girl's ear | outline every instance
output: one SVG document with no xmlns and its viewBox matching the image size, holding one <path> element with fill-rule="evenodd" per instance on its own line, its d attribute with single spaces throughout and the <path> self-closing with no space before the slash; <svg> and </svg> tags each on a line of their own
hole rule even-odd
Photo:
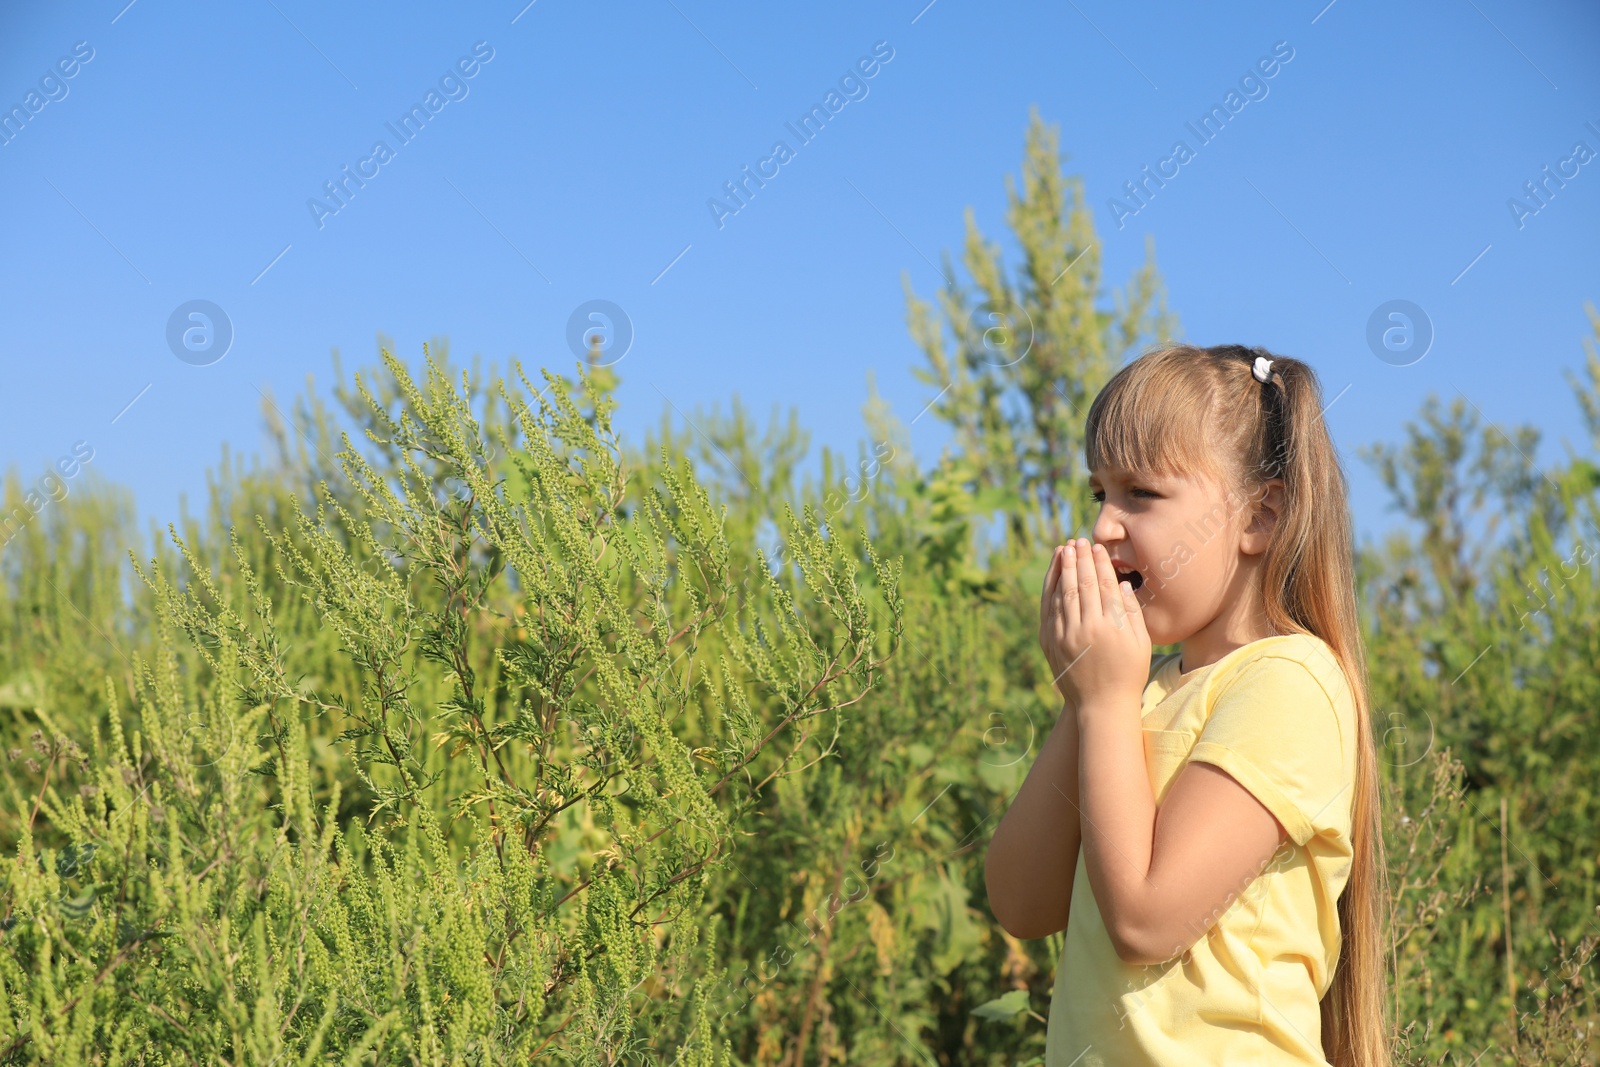
<svg viewBox="0 0 1600 1067">
<path fill-rule="evenodd" d="M 1242 549 L 1249 554 L 1257 554 L 1265 551 L 1281 510 L 1284 497 L 1284 480 L 1275 476 L 1263 482 L 1254 495 L 1252 515 L 1244 531 Z"/>
</svg>

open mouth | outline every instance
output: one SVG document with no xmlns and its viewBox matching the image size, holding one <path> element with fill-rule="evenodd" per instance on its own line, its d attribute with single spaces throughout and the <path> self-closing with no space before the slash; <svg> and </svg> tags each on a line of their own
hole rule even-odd
<svg viewBox="0 0 1600 1067">
<path fill-rule="evenodd" d="M 1116 573 L 1118 581 L 1128 581 L 1133 591 L 1138 591 L 1143 583 L 1143 578 L 1141 573 L 1135 570 L 1127 570 L 1117 569 Z"/>
</svg>

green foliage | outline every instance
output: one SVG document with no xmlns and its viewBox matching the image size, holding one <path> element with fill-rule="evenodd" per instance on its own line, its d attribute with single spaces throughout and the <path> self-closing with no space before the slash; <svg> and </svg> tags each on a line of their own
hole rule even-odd
<svg viewBox="0 0 1600 1067">
<path fill-rule="evenodd" d="M 1012 282 L 969 219 L 966 265 L 975 287 L 940 294 L 942 320 L 908 293 L 909 320 L 955 446 L 926 471 L 911 458 L 907 429 L 874 393 L 864 414 L 873 440 L 852 460 L 823 449 L 820 479 L 800 474 L 807 438 L 793 417 L 758 428 L 739 403 L 627 445 L 610 432 L 616 369 L 580 366 L 576 379 L 459 371 L 435 351 L 416 372 L 394 356 L 334 387 L 338 416 L 308 391 L 287 413 L 266 402 L 273 457 L 248 465 L 225 453 L 204 507 L 139 552 L 127 494 L 85 479 L 0 547 L 0 743 L 9 764 L 0 823 L 0 1060 L 10 1063 L 675 1064 L 1038 1064 L 1061 935 L 1025 944 L 1002 932 L 985 907 L 981 851 L 1060 707 L 1036 644 L 1038 584 L 1052 546 L 1092 516 L 1080 455 L 1086 402 L 1140 338 L 1172 329 L 1149 264 L 1110 310 L 1099 303 L 1098 242 L 1077 184 L 1059 173 L 1053 133 L 1035 118 L 1009 220 L 1024 258 Z M 1594 456 L 1537 470 L 1532 429 L 1504 431 L 1431 399 L 1401 444 L 1367 452 L 1408 524 L 1358 559 L 1389 827 L 1397 1063 L 1591 1063 L 1599 800 L 1586 772 L 1600 764 L 1590 713 L 1600 699 Z M 1600 413 L 1600 358 L 1592 350 L 1580 407 Z M 1001 354 L 1027 323 L 1030 350 L 1010 363 Z"/>
<path fill-rule="evenodd" d="M 130 655 L 133 684 L 125 698 L 114 679 L 72 711 L 92 735 L 86 787 L 69 797 L 47 779 L 55 763 L 81 754 L 65 730 L 52 741 L 35 813 L 17 824 L 7 887 L 5 1053 L 62 1062 L 139 1060 L 153 1047 L 192 1059 L 499 1063 L 547 1048 L 579 1063 L 635 1061 L 646 1050 L 717 1062 L 704 989 L 716 973 L 705 886 L 763 785 L 792 773 L 800 747 L 777 749 L 842 714 L 874 687 L 899 630 L 898 570 L 865 542 L 867 585 L 848 541 L 786 511 L 793 574 L 762 569 L 752 594 L 738 602 L 723 518 L 684 462 L 631 478 L 610 431 L 606 397 L 586 417 L 569 394 L 586 390 L 548 374 L 544 391 L 492 383 L 511 419 L 486 428 L 471 410 L 471 387 L 430 357 L 424 381 L 385 353 L 392 408 L 358 382 L 379 459 L 369 459 L 344 438 L 342 489 L 317 484 L 313 509 L 288 492 L 253 537 L 232 524 L 206 538 L 169 533 L 179 558 L 134 565 L 156 632 Z M 119 704 L 130 697 L 138 712 L 126 725 Z"/>
</svg>

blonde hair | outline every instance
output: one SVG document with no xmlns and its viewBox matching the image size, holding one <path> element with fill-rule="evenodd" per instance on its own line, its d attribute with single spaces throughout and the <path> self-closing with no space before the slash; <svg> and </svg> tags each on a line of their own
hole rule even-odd
<svg viewBox="0 0 1600 1067">
<path fill-rule="evenodd" d="M 1085 455 L 1090 471 L 1112 466 L 1143 474 L 1203 472 L 1238 496 L 1253 501 L 1263 480 L 1276 477 L 1284 480 L 1283 502 L 1264 559 L 1263 600 L 1267 619 L 1276 633 L 1311 633 L 1330 645 L 1351 685 L 1358 713 L 1358 756 L 1352 810 L 1352 866 L 1337 907 L 1343 945 L 1328 993 L 1321 1003 L 1324 1054 L 1335 1067 L 1389 1067 L 1392 1030 L 1385 1014 L 1386 904 L 1389 894 L 1382 834 L 1376 754 L 1355 587 L 1352 527 L 1344 472 L 1323 419 L 1320 382 L 1309 364 L 1258 348 L 1166 344 L 1121 367 L 1096 397 L 1086 420 Z M 1268 382 L 1258 381 L 1251 372 L 1257 356 L 1272 360 Z"/>
</svg>

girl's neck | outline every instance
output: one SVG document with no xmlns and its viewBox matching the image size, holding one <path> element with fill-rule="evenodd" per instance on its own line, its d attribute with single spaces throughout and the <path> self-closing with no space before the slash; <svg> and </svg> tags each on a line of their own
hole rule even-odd
<svg viewBox="0 0 1600 1067">
<path fill-rule="evenodd" d="M 1199 670 L 1216 662 L 1243 646 L 1278 634 L 1274 631 L 1269 631 L 1240 639 L 1198 643 L 1191 639 L 1182 643 L 1178 669 L 1180 682 Z"/>
</svg>

